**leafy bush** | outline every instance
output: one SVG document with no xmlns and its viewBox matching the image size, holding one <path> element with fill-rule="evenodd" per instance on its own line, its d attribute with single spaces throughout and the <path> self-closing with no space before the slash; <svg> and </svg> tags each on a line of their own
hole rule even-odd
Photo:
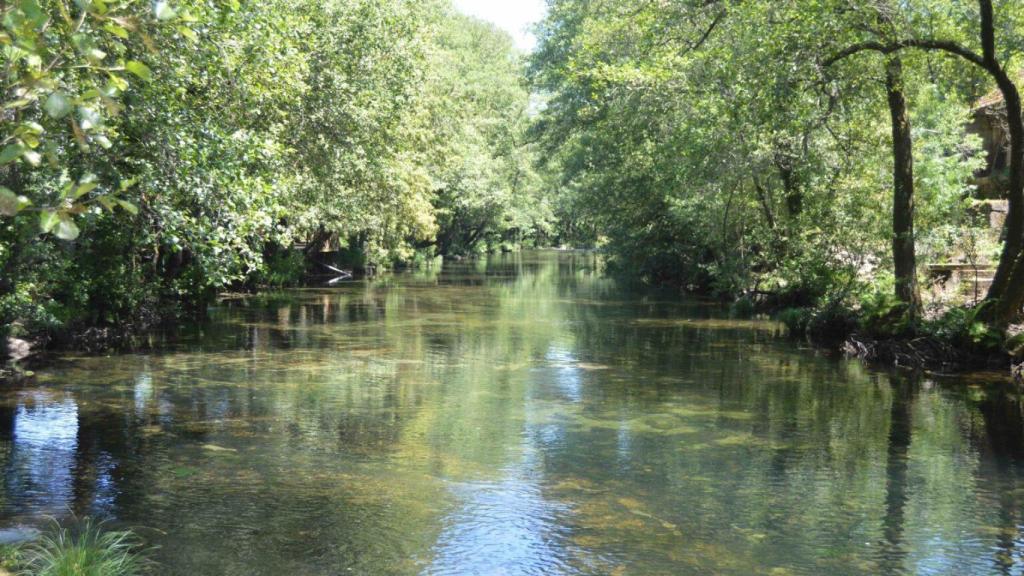
<svg viewBox="0 0 1024 576">
<path fill-rule="evenodd" d="M 859 326 L 864 332 L 872 336 L 881 337 L 893 337 L 911 335 L 916 329 L 915 323 L 906 304 L 900 301 L 892 293 L 877 291 L 861 301 Z"/>
<path fill-rule="evenodd" d="M 299 284 L 305 275 L 307 262 L 304 254 L 297 250 L 282 250 L 274 253 L 266 258 L 261 272 L 255 282 L 271 286 L 293 286 Z"/>
<path fill-rule="evenodd" d="M 973 309 L 967 308 L 952 308 L 940 317 L 925 323 L 921 328 L 925 333 L 937 339 L 951 344 L 962 350 L 977 353 L 992 353 L 1004 348 L 1012 352 L 1012 339 L 1008 342 L 1003 334 L 991 328 L 984 322 L 979 319 L 984 313 L 987 304 Z"/>
<path fill-rule="evenodd" d="M 816 308 L 790 308 L 782 311 L 776 315 L 776 319 L 785 325 L 792 337 L 809 337 L 823 341 L 832 341 L 844 339 L 857 329 L 857 317 L 851 310 L 839 303 L 832 302 Z"/>
<path fill-rule="evenodd" d="M 743 297 L 731 303 L 729 311 L 730 317 L 735 318 L 750 318 L 756 313 L 756 307 L 754 301 L 748 297 Z"/>
<path fill-rule="evenodd" d="M 803 337 L 807 335 L 811 320 L 813 316 L 813 310 L 806 308 L 789 308 L 781 311 L 776 315 L 776 320 L 780 322 L 786 326 L 791 336 L 796 337 Z"/>
</svg>

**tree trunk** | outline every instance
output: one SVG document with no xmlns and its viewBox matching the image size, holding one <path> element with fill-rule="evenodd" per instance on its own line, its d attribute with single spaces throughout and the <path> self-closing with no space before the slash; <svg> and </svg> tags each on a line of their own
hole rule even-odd
<svg viewBox="0 0 1024 576">
<path fill-rule="evenodd" d="M 892 138 L 894 169 L 893 214 L 893 239 L 892 243 L 896 282 L 896 296 L 907 305 L 912 317 L 916 319 L 920 313 L 921 303 L 917 280 L 917 270 L 914 227 L 914 178 L 911 124 L 904 92 L 902 68 L 902 62 L 898 56 L 893 56 L 887 63 L 886 83 L 892 122 Z"/>
<path fill-rule="evenodd" d="M 1008 194 L 1009 208 L 1006 223 L 1006 245 L 1000 264 L 1000 269 L 992 289 L 992 296 L 999 298 L 1008 286 L 1010 269 L 1020 252 L 1024 236 L 1024 211 L 1021 206 L 1024 202 L 1024 141 L 1024 121 L 1022 121 L 1021 98 L 1018 90 L 1010 78 L 1001 69 L 996 77 L 999 82 L 1000 90 L 1003 94 L 1006 107 L 1011 149 L 1010 178 Z"/>
<path fill-rule="evenodd" d="M 794 219 L 800 216 L 803 212 L 803 192 L 796 170 L 797 158 L 789 144 L 784 144 L 776 151 L 774 161 L 782 183 L 785 196 L 787 212 L 790 217 Z"/>
<path fill-rule="evenodd" d="M 329 241 L 331 234 L 321 225 L 314 236 L 307 245 L 304 251 L 306 257 L 312 257 L 323 250 L 325 243 Z"/>
<path fill-rule="evenodd" d="M 1008 196 L 1009 209 L 1007 216 L 1005 232 L 1005 244 L 993 285 L 987 298 L 996 302 L 995 320 L 998 325 L 1006 325 L 1018 319 L 1024 306 L 1024 216 L 1024 117 L 1021 106 L 1021 97 L 1018 88 L 1000 66 L 998 78 L 1000 89 L 1004 96 L 1007 113 L 1011 144 L 1010 178 Z"/>
<path fill-rule="evenodd" d="M 1021 108 L 1021 97 L 1018 89 L 1009 75 L 999 62 L 996 53 L 994 13 L 991 0 L 979 0 L 981 23 L 981 37 L 984 67 L 996 81 L 1005 101 L 1011 146 L 1010 178 L 1008 196 L 1009 208 L 1006 223 L 1006 240 L 992 287 L 987 296 L 987 301 L 995 302 L 994 323 L 1005 326 L 1019 317 L 1024 300 L 1024 264 L 1021 252 L 1024 241 L 1024 119 Z"/>
<path fill-rule="evenodd" d="M 962 58 L 986 71 L 996 82 L 1006 105 L 1011 144 L 1010 178 L 1008 196 L 1009 209 L 1006 222 L 1006 239 L 993 284 L 986 297 L 986 303 L 993 305 L 985 310 L 984 320 L 997 327 L 1004 327 L 1020 318 L 1024 301 L 1024 194 L 1024 114 L 1021 109 L 1021 96 L 1017 87 L 998 59 L 996 51 L 994 13 L 992 0 L 978 0 L 982 51 L 980 55 L 956 42 L 947 40 L 913 38 L 886 44 L 875 41 L 864 42 L 848 47 L 827 60 L 823 65 L 827 67 L 847 57 L 865 50 L 872 50 L 891 55 L 907 48 L 915 48 L 932 51 L 940 51 Z"/>
</svg>

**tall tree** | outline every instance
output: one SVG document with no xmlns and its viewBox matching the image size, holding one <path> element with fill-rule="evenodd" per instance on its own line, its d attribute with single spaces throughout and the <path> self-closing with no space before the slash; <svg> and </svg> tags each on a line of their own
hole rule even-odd
<svg viewBox="0 0 1024 576">
<path fill-rule="evenodd" d="M 991 306 L 988 318 L 999 326 L 1004 326 L 1021 316 L 1024 305 L 1024 205 L 1024 114 L 1019 90 L 997 49 L 997 24 L 992 0 L 978 0 L 977 36 L 980 44 L 980 53 L 954 38 L 932 37 L 926 34 L 914 37 L 912 29 L 909 37 L 884 42 L 875 40 L 854 44 L 830 59 L 830 63 L 862 51 L 871 50 L 890 55 L 909 48 L 946 53 L 960 58 L 985 71 L 996 84 L 1005 101 L 1010 142 L 1010 170 L 1007 196 L 1009 207 L 1006 223 L 1005 241 L 994 280 L 986 299 Z M 1012 56 L 1015 51 L 1011 45 L 1001 51 Z"/>
<path fill-rule="evenodd" d="M 903 64 L 899 56 L 892 56 L 886 64 L 886 87 L 892 127 L 893 165 L 894 169 L 893 204 L 893 254 L 896 296 L 908 306 L 911 316 L 915 318 L 920 314 L 921 302 L 917 278 L 917 264 L 914 228 L 914 167 L 911 122 L 904 89 Z"/>
</svg>

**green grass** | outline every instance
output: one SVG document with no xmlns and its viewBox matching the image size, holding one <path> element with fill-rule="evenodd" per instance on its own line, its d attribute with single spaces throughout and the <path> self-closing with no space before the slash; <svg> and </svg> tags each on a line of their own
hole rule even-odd
<svg viewBox="0 0 1024 576">
<path fill-rule="evenodd" d="M 8 564 L 14 568 L 14 573 L 23 576 L 137 576 L 146 572 L 147 562 L 140 554 L 141 544 L 132 532 L 124 531 L 105 531 L 102 524 L 86 519 L 73 528 L 63 527 L 56 523 L 36 541 L 18 548 L 16 553 L 12 553 Z"/>
</svg>

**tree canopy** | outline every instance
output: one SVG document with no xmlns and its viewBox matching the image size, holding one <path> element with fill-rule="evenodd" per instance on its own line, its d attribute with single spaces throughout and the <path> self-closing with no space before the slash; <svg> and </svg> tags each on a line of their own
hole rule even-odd
<svg viewBox="0 0 1024 576">
<path fill-rule="evenodd" d="M 4 59 L 0 164 L 0 315 L 6 325 L 54 330 L 63 326 L 132 323 L 202 306 L 219 290 L 299 281 L 315 255 L 327 249 L 353 266 L 377 268 L 542 243 L 604 248 L 620 271 L 725 297 L 823 309 L 875 299 L 914 325 L 935 301 L 923 298 L 925 264 L 974 262 L 995 275 L 973 319 L 999 332 L 1018 319 L 1024 300 L 1024 129 L 1018 88 L 1024 7 L 1012 0 L 677 0 L 553 0 L 538 30 L 540 45 L 528 59 L 494 26 L 457 13 L 446 0 L 159 0 L 0 0 Z M 996 89 L 1010 166 L 997 175 L 997 197 L 983 198 L 977 176 L 990 162 L 970 124 L 977 122 L 976 101 Z M 994 228 L 977 216 L 1001 197 L 1008 204 L 1004 228 Z"/>
<path fill-rule="evenodd" d="M 490 25 L 459 14 L 445 1 L 363 0 L 244 0 L 141 2 L 126 0 L 12 0 L 0 3 L 1 41 L 5 55 L 0 164 L 0 315 L 4 322 L 54 329 L 69 324 L 115 324 L 141 320 L 140 311 L 163 317 L 165 303 L 179 309 L 203 305 L 214 292 L 253 283 L 297 281 L 306 266 L 295 246 L 357 253 L 357 265 L 384 267 L 442 253 L 465 253 L 515 244 L 552 225 L 526 135 L 530 100 L 522 59 L 507 35 Z"/>
<path fill-rule="evenodd" d="M 589 241 L 607 244 L 617 263 L 654 280 L 668 280 L 725 295 L 767 298 L 779 305 L 826 305 L 866 298 L 899 299 L 913 322 L 921 288 L 916 281 L 927 263 L 992 261 L 996 276 L 980 317 L 999 328 L 1019 318 L 1024 298 L 1024 267 L 1021 263 L 1024 143 L 1014 70 L 1021 68 L 1019 27 L 1024 11 L 1019 2 L 979 0 L 891 2 L 887 0 L 719 0 L 674 2 L 555 0 L 541 30 L 541 44 L 531 61 L 530 76 L 551 98 L 536 126 L 550 171 L 558 176 L 576 218 L 588 221 Z M 976 175 L 985 163 L 977 135 L 969 132 L 977 99 L 996 87 L 1005 99 L 1012 164 L 1002 194 L 1010 206 L 1005 230 L 992 230 L 978 218 Z"/>
</svg>

